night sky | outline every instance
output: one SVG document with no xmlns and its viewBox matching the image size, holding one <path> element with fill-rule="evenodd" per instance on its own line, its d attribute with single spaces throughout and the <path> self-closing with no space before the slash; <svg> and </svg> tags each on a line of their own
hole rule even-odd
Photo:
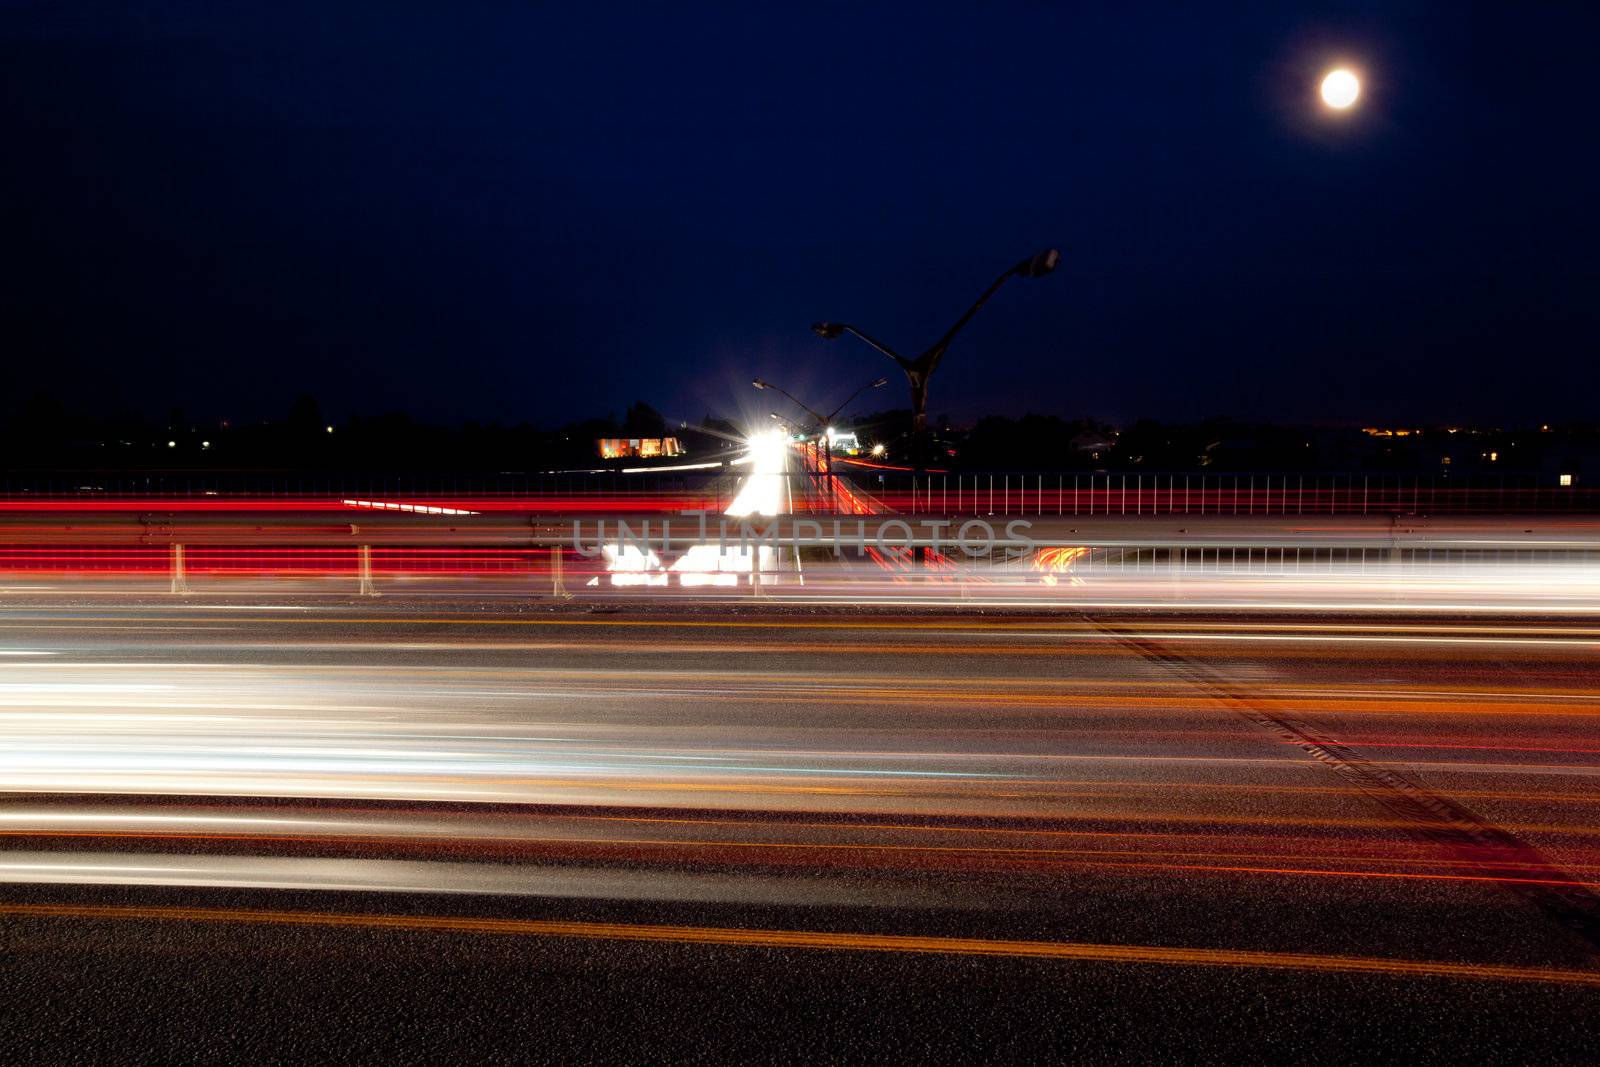
<svg viewBox="0 0 1600 1067">
<path fill-rule="evenodd" d="M 1596 203 L 1596 8 L 1583 4 L 1206 4 L 765 6 L 433 3 L 0 2 L 0 335 L 10 399 L 41 388 L 87 407 L 249 418 L 281 414 L 298 391 L 312 391 L 335 417 L 400 408 L 423 418 L 559 422 L 648 400 L 673 417 L 764 416 L 772 401 L 748 385 L 757 373 L 826 404 L 893 367 L 850 338 L 824 343 L 807 329 L 818 318 L 853 322 L 911 353 L 932 342 L 998 272 L 1044 246 L 1063 249 L 1062 268 L 1045 280 L 1013 280 L 951 351 L 932 387 L 932 412 L 1339 420 L 1594 420 L 1600 376 Z M 1321 73 L 1342 61 L 1366 76 L 1361 106 L 1335 118 L 1315 100 Z M 867 406 L 904 405 L 899 377 Z"/>
</svg>

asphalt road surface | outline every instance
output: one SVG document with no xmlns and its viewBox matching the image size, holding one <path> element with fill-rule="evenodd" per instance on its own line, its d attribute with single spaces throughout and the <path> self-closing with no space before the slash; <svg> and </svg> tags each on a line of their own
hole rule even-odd
<svg viewBox="0 0 1600 1067">
<path fill-rule="evenodd" d="M 1592 1061 L 1600 1015 L 1600 624 L 1579 618 L 992 610 L 530 605 L 498 600 L 199 599 L 183 603 L 12 597 L 0 613 L 0 988 L 10 1040 L 32 1059 L 212 1061 L 232 1057 L 399 1060 L 921 1059 L 951 1054 L 1041 1060 L 1211 1059 Z"/>
</svg>

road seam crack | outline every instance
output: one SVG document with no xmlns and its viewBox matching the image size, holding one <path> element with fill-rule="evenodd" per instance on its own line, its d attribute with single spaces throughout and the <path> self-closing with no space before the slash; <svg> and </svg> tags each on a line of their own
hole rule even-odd
<svg viewBox="0 0 1600 1067">
<path fill-rule="evenodd" d="M 1415 835 L 1440 846 L 1465 867 L 1486 871 L 1520 868 L 1538 881 L 1497 878 L 1492 883 L 1528 903 L 1578 939 L 1591 956 L 1600 958 L 1600 896 L 1550 859 L 1532 843 L 1487 820 L 1461 804 L 1391 769 L 1374 763 L 1349 746 L 1324 736 L 1308 723 L 1287 714 L 1262 708 L 1237 686 L 1208 669 L 1149 640 L 1128 634 L 1090 617 L 1093 626 L 1147 659 L 1176 673 L 1222 705 L 1285 742 L 1293 744 L 1397 816 Z"/>
</svg>

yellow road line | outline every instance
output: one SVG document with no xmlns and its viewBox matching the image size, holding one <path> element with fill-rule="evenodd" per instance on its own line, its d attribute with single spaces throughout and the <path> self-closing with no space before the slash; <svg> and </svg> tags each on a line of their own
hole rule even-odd
<svg viewBox="0 0 1600 1067">
<path fill-rule="evenodd" d="M 22 918 L 110 919 L 351 928 L 790 949 L 861 951 L 1209 967 L 1253 968 L 1454 979 L 1544 983 L 1600 987 L 1600 972 L 1542 967 L 1262 951 L 834 932 L 436 916 L 381 915 L 205 908 L 25 904 L 0 904 L 0 915 Z"/>
</svg>

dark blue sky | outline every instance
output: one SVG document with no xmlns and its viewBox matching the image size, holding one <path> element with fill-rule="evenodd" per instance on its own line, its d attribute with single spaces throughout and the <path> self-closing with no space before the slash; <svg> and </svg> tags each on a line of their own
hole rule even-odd
<svg viewBox="0 0 1600 1067">
<path fill-rule="evenodd" d="M 763 413 L 771 404 L 747 385 L 759 373 L 824 402 L 893 367 L 861 345 L 813 337 L 814 319 L 853 321 L 911 352 L 931 342 L 1000 270 L 1042 246 L 1060 246 L 1063 268 L 1045 281 L 1014 281 L 953 348 L 933 385 L 932 411 L 1341 419 L 1593 419 L 1600 382 L 1597 299 L 1595 8 L 1590 5 L 1349 4 L 631 5 L 444 3 L 41 3 L 0 2 L 0 328 L 13 395 L 40 386 L 93 405 L 249 418 L 279 413 L 305 388 L 336 414 L 398 408 L 426 417 L 557 422 L 647 399 L 673 415 Z M 1314 101 L 1320 73 L 1339 60 L 1364 69 L 1366 94 L 1358 110 L 1332 121 Z M 898 378 L 879 404 L 904 403 Z"/>
</svg>

